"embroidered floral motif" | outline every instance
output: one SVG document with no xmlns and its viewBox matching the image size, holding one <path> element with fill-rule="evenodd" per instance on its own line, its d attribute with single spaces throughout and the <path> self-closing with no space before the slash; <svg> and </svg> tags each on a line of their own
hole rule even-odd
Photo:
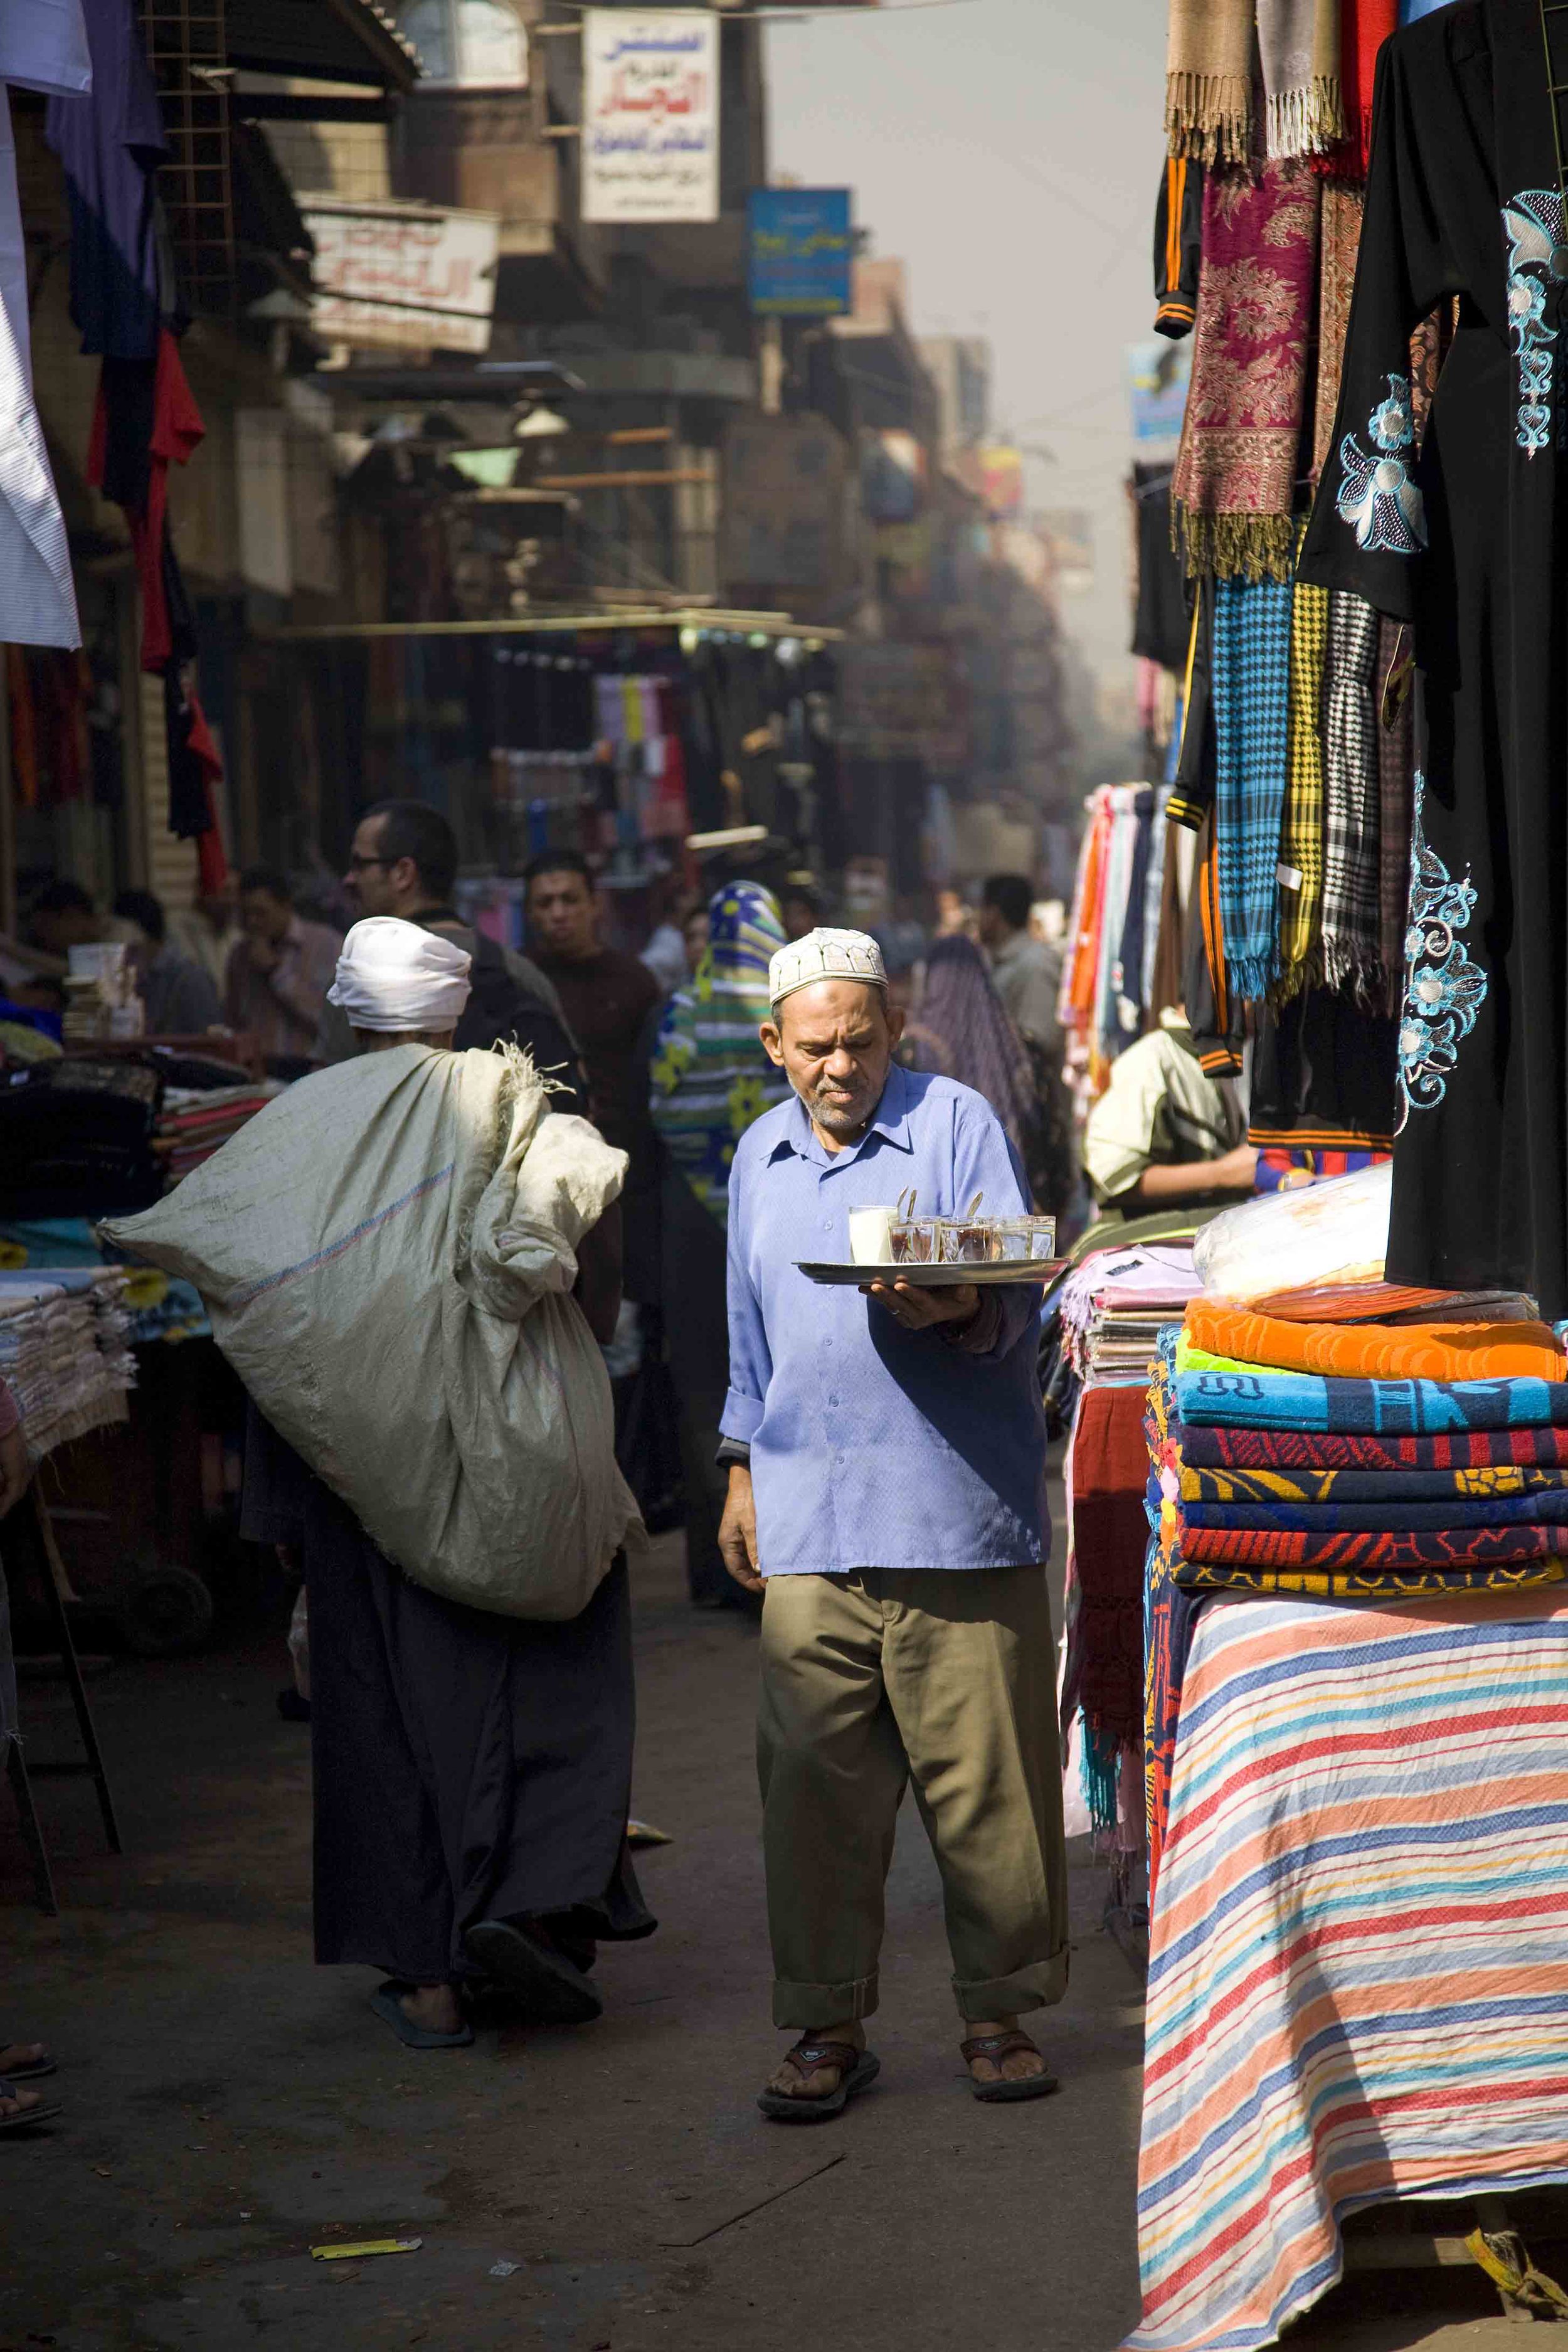
<svg viewBox="0 0 1568 2352">
<path fill-rule="evenodd" d="M 1443 1100 L 1461 1042 L 1472 1032 L 1489 987 L 1487 971 L 1468 955 L 1461 937 L 1474 916 L 1478 894 L 1468 874 L 1457 882 L 1426 840 L 1424 828 L 1425 778 L 1415 776 L 1409 923 L 1405 942 L 1406 988 L 1397 1046 L 1400 1085 L 1406 1108 L 1432 1108 Z"/>
<path fill-rule="evenodd" d="M 1372 412 L 1368 425 L 1374 449 L 1366 452 L 1354 435 L 1345 435 L 1339 452 L 1342 478 L 1335 501 L 1339 514 L 1353 529 L 1361 549 L 1412 556 L 1426 545 L 1423 495 L 1412 478 L 1405 453 L 1413 447 L 1415 436 L 1411 385 L 1407 377 L 1389 374 L 1387 397 Z"/>
<path fill-rule="evenodd" d="M 1515 440 L 1531 457 L 1549 446 L 1558 327 L 1545 319 L 1547 290 L 1568 276 L 1563 250 L 1563 204 L 1558 190 L 1527 190 L 1503 206 L 1502 216 L 1508 245 L 1507 303 L 1520 384 Z"/>
</svg>

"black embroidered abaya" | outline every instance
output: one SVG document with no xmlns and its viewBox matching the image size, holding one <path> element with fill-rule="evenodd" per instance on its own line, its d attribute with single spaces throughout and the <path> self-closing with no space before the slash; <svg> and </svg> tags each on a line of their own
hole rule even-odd
<svg viewBox="0 0 1568 2352">
<path fill-rule="evenodd" d="M 1388 40 L 1379 59 L 1369 187 L 1339 413 L 1300 565 L 1304 579 L 1356 592 L 1412 629 L 1417 672 L 1420 761 L 1405 1003 L 1398 1031 L 1402 1128 L 1395 1150 L 1389 1278 L 1449 1287 L 1500 1284 L 1534 1291 L 1549 1317 L 1568 1316 L 1568 1014 L 1563 979 L 1568 895 L 1568 253 L 1540 0 L 1457 0 Z M 1412 419 L 1409 337 L 1419 320 L 1457 296 L 1457 330 L 1418 457 Z M 1568 60 L 1568 15 L 1551 15 L 1553 46 Z"/>
</svg>

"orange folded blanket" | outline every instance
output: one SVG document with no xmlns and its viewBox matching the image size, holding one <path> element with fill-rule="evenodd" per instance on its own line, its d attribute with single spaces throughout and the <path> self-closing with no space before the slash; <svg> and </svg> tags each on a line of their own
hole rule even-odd
<svg viewBox="0 0 1568 2352">
<path fill-rule="evenodd" d="M 1437 1322 L 1408 1327 L 1300 1323 L 1265 1316 L 1201 1296 L 1185 1308 L 1185 1336 L 1194 1347 L 1257 1367 L 1336 1376 L 1384 1379 L 1409 1378 L 1444 1381 L 1521 1376 L 1562 1381 L 1565 1371 L 1563 1349 L 1550 1328 L 1539 1322 L 1467 1325 Z"/>
</svg>

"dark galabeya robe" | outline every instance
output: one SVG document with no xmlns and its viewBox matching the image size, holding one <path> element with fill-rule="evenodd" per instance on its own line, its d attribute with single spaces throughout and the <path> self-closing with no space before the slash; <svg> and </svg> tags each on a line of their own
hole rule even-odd
<svg viewBox="0 0 1568 2352">
<path fill-rule="evenodd" d="M 1388 40 L 1379 60 L 1365 215 L 1337 420 L 1300 567 L 1303 579 L 1354 592 L 1411 628 L 1417 674 L 1418 778 L 1405 1003 L 1397 1034 L 1402 1127 L 1395 1150 L 1389 1279 L 1440 1286 L 1500 1286 L 1533 1291 L 1549 1317 L 1568 1315 L 1568 1008 L 1563 963 L 1568 880 L 1568 245 L 1540 0 L 1457 0 Z M 1447 298 L 1458 297 L 1458 327 L 1418 457 L 1413 427 L 1408 337 L 1420 320 Z M 1548 13 L 1555 80 L 1568 80 L 1568 15 Z"/>
<path fill-rule="evenodd" d="M 468 1608 L 414 1584 L 380 1552 L 345 1506 L 252 1408 L 247 1418 L 244 1534 L 300 1549 L 309 1597 L 314 1822 L 313 1865 L 316 1959 L 326 1964 L 367 1963 L 414 1985 L 478 1977 L 463 1948 L 467 1929 L 483 1921 L 541 1918 L 573 1941 L 630 1940 L 653 1932 L 626 1844 L 636 1714 L 626 1563 L 618 1559 L 576 1619 L 538 1623 Z"/>
</svg>

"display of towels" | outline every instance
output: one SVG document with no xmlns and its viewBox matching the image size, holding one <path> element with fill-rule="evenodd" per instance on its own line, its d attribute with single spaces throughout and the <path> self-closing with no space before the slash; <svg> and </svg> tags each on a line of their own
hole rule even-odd
<svg viewBox="0 0 1568 2352">
<path fill-rule="evenodd" d="M 128 1394 L 135 1377 L 123 1271 L 105 1268 L 44 1268 L 0 1274 L 0 1371 L 16 1396 L 30 1458 L 36 1462 L 65 1443 L 129 1418 Z"/>
<path fill-rule="evenodd" d="M 1194 1613 L 1209 1593 L 1364 1603 L 1557 1585 L 1568 1575 L 1568 1372 L 1560 1341 L 1522 1298 L 1434 1302 L 1424 1323 L 1316 1322 L 1267 1316 L 1200 1294 L 1162 1335 L 1147 1405 L 1150 1546 L 1145 1589 L 1145 1769 L 1152 1878 L 1157 1878 Z"/>
</svg>

